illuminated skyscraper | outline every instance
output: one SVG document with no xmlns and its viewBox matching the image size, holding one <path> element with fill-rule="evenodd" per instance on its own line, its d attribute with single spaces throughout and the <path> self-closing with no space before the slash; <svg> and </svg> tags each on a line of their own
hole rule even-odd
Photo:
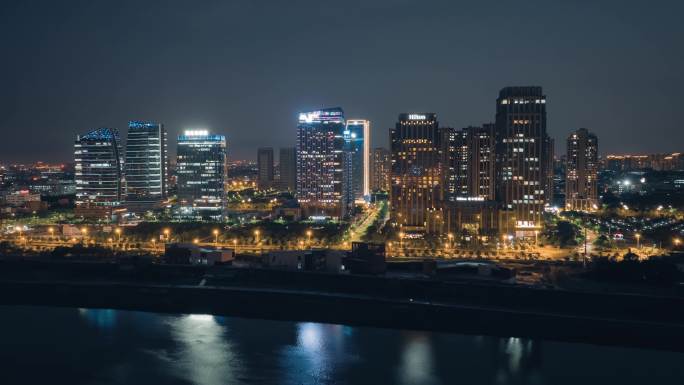
<svg viewBox="0 0 684 385">
<path fill-rule="evenodd" d="M 155 122 L 129 121 L 125 157 L 126 202 L 130 209 L 134 211 L 143 210 L 151 208 L 165 199 L 167 194 L 168 172 L 167 135 L 163 125 Z"/>
<path fill-rule="evenodd" d="M 373 149 L 371 156 L 371 191 L 380 191 L 389 192 L 390 180 L 391 158 L 389 150 L 381 147 L 378 147 Z"/>
<path fill-rule="evenodd" d="M 299 114 L 297 142 L 297 197 L 306 215 L 313 216 L 324 216 L 343 217 L 348 214 L 343 197 L 344 138 L 343 133 L 345 126 L 344 114 L 342 108 L 329 108 Z"/>
<path fill-rule="evenodd" d="M 468 143 L 467 138 L 467 133 L 463 130 L 458 130 L 448 127 L 441 127 L 442 139 L 442 158 L 443 197 L 444 201 L 454 201 L 459 197 L 466 197 L 470 196 L 469 191 L 468 177 L 470 162 L 470 154 L 471 148 Z"/>
<path fill-rule="evenodd" d="M 413 230 L 422 231 L 431 228 L 429 217 L 438 218 L 433 214 L 441 209 L 441 170 L 440 166 L 441 138 L 436 113 L 405 113 L 399 115 L 399 120 L 394 128 L 390 130 L 391 172 L 391 186 L 390 190 L 391 212 L 391 220 L 406 230 Z"/>
<path fill-rule="evenodd" d="M 493 124 L 486 124 L 480 127 L 467 127 L 461 130 L 456 130 L 449 128 L 442 128 L 443 140 L 442 162 L 444 186 L 444 206 L 446 221 L 443 230 L 449 233 L 463 235 L 467 233 L 471 235 L 471 239 L 481 235 L 491 235 L 496 232 L 498 224 L 498 215 L 494 192 L 495 184 L 495 133 Z"/>
<path fill-rule="evenodd" d="M 495 128 L 494 124 L 485 124 L 480 127 L 468 127 L 462 130 L 465 132 L 466 143 L 469 150 L 468 157 L 468 173 L 467 171 L 468 196 L 476 197 L 480 197 L 486 200 L 495 200 Z"/>
<path fill-rule="evenodd" d="M 553 151 L 553 142 L 546 133 L 546 98 L 541 87 L 506 87 L 500 91 L 497 101 L 496 127 L 497 135 L 497 174 L 498 179 L 497 198 L 502 204 L 502 230 L 510 235 L 531 237 L 543 227 L 543 208 L 551 197 L 553 175 L 552 171 Z"/>
<path fill-rule="evenodd" d="M 74 144 L 75 177 L 76 189 L 76 205 L 81 206 L 85 205 L 100 206 L 116 206 L 122 201 L 122 160 L 121 145 L 118 130 L 109 128 L 100 128 L 83 135 L 78 135 Z"/>
<path fill-rule="evenodd" d="M 569 136 L 567 140 L 566 178 L 566 209 L 570 210 L 587 211 L 594 211 L 597 207 L 598 202 L 597 185 L 598 163 L 598 141 L 596 135 L 592 134 L 585 128 L 581 128 Z"/>
<path fill-rule="evenodd" d="M 362 199 L 370 194 L 370 145 L 369 141 L 370 131 L 370 122 L 367 120 L 347 120 L 344 133 L 345 147 L 345 152 L 349 158 L 349 167 L 345 169 L 348 174 L 347 183 L 347 195 L 351 202 Z"/>
<path fill-rule="evenodd" d="M 280 174 L 279 185 L 281 190 L 286 191 L 296 191 L 296 172 L 297 168 L 296 155 L 296 149 L 292 147 L 288 147 L 284 148 L 280 148 L 279 157 L 279 166 Z"/>
<path fill-rule="evenodd" d="M 176 165 L 179 212 L 180 218 L 198 220 L 222 220 L 225 193 L 224 186 L 227 170 L 226 138 L 222 135 L 213 135 L 205 130 L 186 130 L 183 135 L 178 136 L 177 159 Z"/>
<path fill-rule="evenodd" d="M 259 148 L 257 155 L 257 185 L 259 189 L 267 189 L 273 187 L 274 181 L 274 152 L 272 147 L 265 148 Z"/>
</svg>

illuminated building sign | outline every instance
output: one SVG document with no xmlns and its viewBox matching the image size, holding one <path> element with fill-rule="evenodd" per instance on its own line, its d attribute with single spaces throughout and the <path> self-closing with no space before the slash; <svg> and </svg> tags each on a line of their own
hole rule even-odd
<svg viewBox="0 0 684 385">
<path fill-rule="evenodd" d="M 208 134 L 208 130 L 185 130 L 184 133 L 185 136 L 207 136 Z"/>
<path fill-rule="evenodd" d="M 337 122 L 342 121 L 343 112 L 338 109 L 332 109 L 328 110 L 320 110 L 308 112 L 304 112 L 299 114 L 299 123 L 311 123 L 327 121 L 332 121 Z"/>
<path fill-rule="evenodd" d="M 484 197 L 476 196 L 457 196 L 456 199 L 458 201 L 484 201 Z"/>
<path fill-rule="evenodd" d="M 409 120 L 426 120 L 426 115 L 424 114 L 409 114 L 408 117 Z"/>
</svg>

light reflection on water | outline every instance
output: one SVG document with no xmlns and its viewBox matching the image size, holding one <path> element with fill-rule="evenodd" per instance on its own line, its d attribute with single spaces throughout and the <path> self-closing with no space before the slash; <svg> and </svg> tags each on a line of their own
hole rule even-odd
<svg viewBox="0 0 684 385">
<path fill-rule="evenodd" d="M 78 309 L 0 306 L 0 362 L 4 362 L 2 385 L 32 383 L 59 383 L 69 377 L 71 384 L 196 384 L 200 385 L 265 384 L 379 384 L 425 385 L 463 383 L 516 385 L 521 384 L 603 384 L 684 383 L 684 354 L 678 353 L 528 340 L 513 337 L 505 338 L 369 328 L 313 323 L 303 323 L 220 317 L 208 315 L 175 315 L 95 309 Z"/>
<path fill-rule="evenodd" d="M 171 353 L 180 375 L 186 378 L 194 384 L 203 385 L 216 385 L 226 383 L 227 379 L 238 377 L 240 369 L 240 362 L 233 350 L 233 346 L 225 336 L 226 327 L 217 323 L 214 316 L 194 314 L 172 318 L 168 321 L 173 339 L 179 343 L 179 349 L 175 352 Z"/>
<path fill-rule="evenodd" d="M 115 326 L 116 322 L 116 311 L 109 309 L 89 309 L 79 308 L 78 313 L 91 325 L 101 329 L 111 329 Z"/>
<path fill-rule="evenodd" d="M 400 383 L 408 385 L 421 384 L 430 384 L 437 383 L 433 375 L 434 363 L 431 348 L 431 341 L 427 335 L 415 333 L 410 333 L 404 342 L 404 347 L 402 353 L 402 359 L 400 368 L 399 379 Z"/>
</svg>

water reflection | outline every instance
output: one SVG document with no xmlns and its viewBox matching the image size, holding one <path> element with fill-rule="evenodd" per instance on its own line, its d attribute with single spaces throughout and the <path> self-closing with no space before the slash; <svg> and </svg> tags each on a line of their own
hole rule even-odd
<svg viewBox="0 0 684 385">
<path fill-rule="evenodd" d="M 433 374 L 434 366 L 431 343 L 430 339 L 425 334 L 410 333 L 404 343 L 404 347 L 401 356 L 401 364 L 399 372 L 399 382 L 402 384 L 427 384 L 436 383 Z"/>
<path fill-rule="evenodd" d="M 505 339 L 500 339 L 498 346 L 497 370 L 496 379 L 497 383 L 505 384 L 518 382 L 533 383 L 538 383 L 541 379 L 540 371 L 541 365 L 541 347 L 540 343 L 536 341 L 512 337 Z"/>
<path fill-rule="evenodd" d="M 187 378 L 192 384 L 209 385 L 228 384 L 239 378 L 240 362 L 231 343 L 227 339 L 225 335 L 225 327 L 219 324 L 213 315 L 188 315 L 172 318 L 169 322 L 172 338 L 180 344 L 178 351 L 171 353 L 169 358 L 173 360 L 175 364 L 179 365 L 180 375 Z"/>
<path fill-rule="evenodd" d="M 109 309 L 89 309 L 79 308 L 78 311 L 80 316 L 84 318 L 88 323 L 98 328 L 108 330 L 113 329 L 116 323 L 116 311 Z"/>
<path fill-rule="evenodd" d="M 152 384 L 298 384 L 448 384 L 457 383 L 480 384 L 605 384 L 607 379 L 625 385 L 652 383 L 671 383 L 684 384 L 683 355 L 679 353 L 509 338 L 483 337 L 441 333 L 418 332 L 321 324 L 218 317 L 206 315 L 175 315 L 92 309 L 72 309 L 29 307 L 0 307 L 0 362 L 5 362 L 2 384 L 65 382 L 68 377 L 74 385 L 85 384 L 117 385 L 133 383 Z"/>
<path fill-rule="evenodd" d="M 335 368 L 345 366 L 352 358 L 347 348 L 348 337 L 353 335 L 347 326 L 310 323 L 296 323 L 296 346 L 285 346 L 282 352 L 283 361 L 281 367 L 289 369 L 288 376 L 291 383 L 331 383 L 335 381 Z"/>
</svg>

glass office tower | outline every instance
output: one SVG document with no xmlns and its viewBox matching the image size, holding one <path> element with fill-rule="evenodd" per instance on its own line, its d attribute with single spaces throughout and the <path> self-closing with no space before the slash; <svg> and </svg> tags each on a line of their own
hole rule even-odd
<svg viewBox="0 0 684 385">
<path fill-rule="evenodd" d="M 352 202 L 355 200 L 360 200 L 370 195 L 370 122 L 367 120 L 347 120 L 346 127 L 343 135 L 345 142 L 345 151 L 349 158 L 349 167 L 345 169 L 349 172 L 349 177 L 344 179 L 349 182 L 346 194 Z"/>
<path fill-rule="evenodd" d="M 224 135 L 213 135 L 205 130 L 186 130 L 183 135 L 178 136 L 176 171 L 179 209 L 177 215 L 183 219 L 210 221 L 217 221 L 222 219 L 223 215 L 225 191 L 224 187 L 227 170 L 226 140 Z"/>
<path fill-rule="evenodd" d="M 168 170 L 167 135 L 163 125 L 155 122 L 131 121 L 129 123 L 125 155 L 126 201 L 130 210 L 135 211 L 149 209 L 160 203 L 167 195 Z"/>
<path fill-rule="evenodd" d="M 74 144 L 75 177 L 76 191 L 76 205 L 114 206 L 119 204 L 122 199 L 122 162 L 121 145 L 118 130 L 109 128 L 100 128 L 83 135 L 78 135 Z"/>
<path fill-rule="evenodd" d="M 318 216 L 343 217 L 348 215 L 348 207 L 344 207 L 343 192 L 344 143 L 343 134 L 345 122 L 342 108 L 330 108 L 300 113 L 299 117 L 297 141 L 297 196 L 306 216 Z"/>
</svg>

